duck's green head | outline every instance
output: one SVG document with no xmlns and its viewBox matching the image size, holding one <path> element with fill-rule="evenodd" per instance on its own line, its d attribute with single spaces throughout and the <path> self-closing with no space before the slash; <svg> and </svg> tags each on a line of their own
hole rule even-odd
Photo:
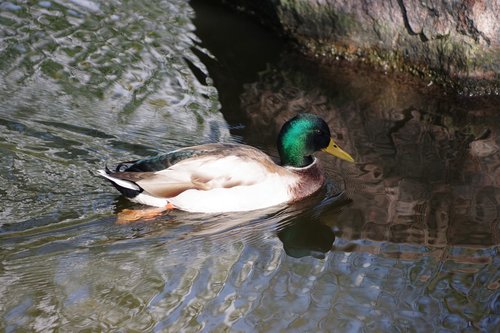
<svg viewBox="0 0 500 333">
<path fill-rule="evenodd" d="M 296 167 L 305 167 L 313 162 L 312 154 L 317 151 L 324 151 L 347 161 L 354 162 L 353 158 L 336 144 L 331 137 L 330 131 L 328 126 L 324 120 L 318 116 L 306 113 L 301 113 L 284 124 L 278 137 L 278 148 L 282 165 Z"/>
</svg>

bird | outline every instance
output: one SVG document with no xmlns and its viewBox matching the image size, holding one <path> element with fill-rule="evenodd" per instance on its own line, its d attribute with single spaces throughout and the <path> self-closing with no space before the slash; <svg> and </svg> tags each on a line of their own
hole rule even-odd
<svg viewBox="0 0 500 333">
<path fill-rule="evenodd" d="M 137 160 L 119 163 L 113 172 L 107 167 L 98 171 L 98 175 L 108 180 L 123 195 L 134 202 L 163 209 L 176 209 L 189 212 L 206 213 L 216 213 L 249 211 L 262 209 L 286 203 L 296 202 L 318 191 L 325 184 L 325 177 L 315 152 L 322 151 L 347 161 L 354 163 L 354 159 L 337 145 L 333 139 L 327 123 L 319 116 L 308 113 L 300 113 L 283 124 L 278 136 L 277 145 L 280 160 L 280 164 L 275 163 L 267 154 L 252 146 L 235 143 L 211 143 L 178 149 L 173 151 Z"/>
</svg>

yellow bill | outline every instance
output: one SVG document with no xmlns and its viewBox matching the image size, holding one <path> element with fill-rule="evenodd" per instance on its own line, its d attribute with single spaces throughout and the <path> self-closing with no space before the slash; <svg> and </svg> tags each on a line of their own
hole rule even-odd
<svg viewBox="0 0 500 333">
<path fill-rule="evenodd" d="M 321 150 L 332 155 L 350 162 L 355 162 L 351 155 L 346 152 L 339 147 L 334 141 L 333 139 L 330 139 L 329 146 Z"/>
</svg>

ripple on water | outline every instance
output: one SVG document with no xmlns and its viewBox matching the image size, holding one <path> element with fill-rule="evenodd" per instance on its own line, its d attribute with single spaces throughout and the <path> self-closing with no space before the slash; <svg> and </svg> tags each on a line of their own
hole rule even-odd
<svg viewBox="0 0 500 333">
<path fill-rule="evenodd" d="M 153 6 L 140 2 L 125 2 L 116 4 L 87 1 L 55 2 L 42 2 L 16 5 L 5 1 L 0 9 L 0 25 L 2 29 L 0 56 L 0 117 L 2 161 L 10 167 L 0 171 L 0 176 L 5 186 L 1 189 L 6 196 L 1 205 L 2 222 L 0 228 L 9 228 L 20 222 L 23 228 L 39 226 L 96 211 L 101 199 L 88 194 L 102 192 L 102 183 L 87 172 L 103 166 L 107 160 L 131 159 L 182 146 L 209 141 L 224 141 L 228 136 L 227 126 L 218 111 L 217 90 L 204 80 L 209 77 L 205 67 L 190 49 L 201 49 L 190 22 L 193 12 L 186 2 L 178 1 L 163 1 Z M 197 68 L 200 78 L 196 77 L 189 68 Z"/>
</svg>

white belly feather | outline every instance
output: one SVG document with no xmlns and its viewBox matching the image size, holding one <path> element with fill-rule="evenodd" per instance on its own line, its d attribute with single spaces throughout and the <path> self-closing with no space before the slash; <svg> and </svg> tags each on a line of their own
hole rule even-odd
<svg viewBox="0 0 500 333">
<path fill-rule="evenodd" d="M 285 173 L 272 172 L 262 164 L 255 161 L 234 156 L 228 156 L 216 159 L 212 157 L 182 161 L 164 170 L 154 173 L 159 176 L 164 177 L 166 181 L 185 182 L 191 182 L 193 175 L 208 180 L 206 184 L 209 189 L 189 189 L 173 197 L 161 198 L 149 195 L 145 186 L 145 191 L 132 200 L 140 203 L 154 206 L 163 207 L 169 202 L 179 209 L 192 212 L 226 212 L 255 210 L 280 204 L 292 200 L 289 191 L 290 186 L 295 184 L 298 180 L 296 176 L 290 173 Z M 235 182 L 236 186 L 228 185 Z"/>
<path fill-rule="evenodd" d="M 290 184 L 296 181 L 290 177 L 280 177 L 276 174 L 268 176 L 266 180 L 253 185 L 236 186 L 231 188 L 215 188 L 207 191 L 190 189 L 169 200 L 170 202 L 180 209 L 192 212 L 208 212 L 212 213 L 219 212 L 226 212 L 245 211 L 266 208 L 286 202 L 291 199 L 288 189 Z"/>
</svg>

